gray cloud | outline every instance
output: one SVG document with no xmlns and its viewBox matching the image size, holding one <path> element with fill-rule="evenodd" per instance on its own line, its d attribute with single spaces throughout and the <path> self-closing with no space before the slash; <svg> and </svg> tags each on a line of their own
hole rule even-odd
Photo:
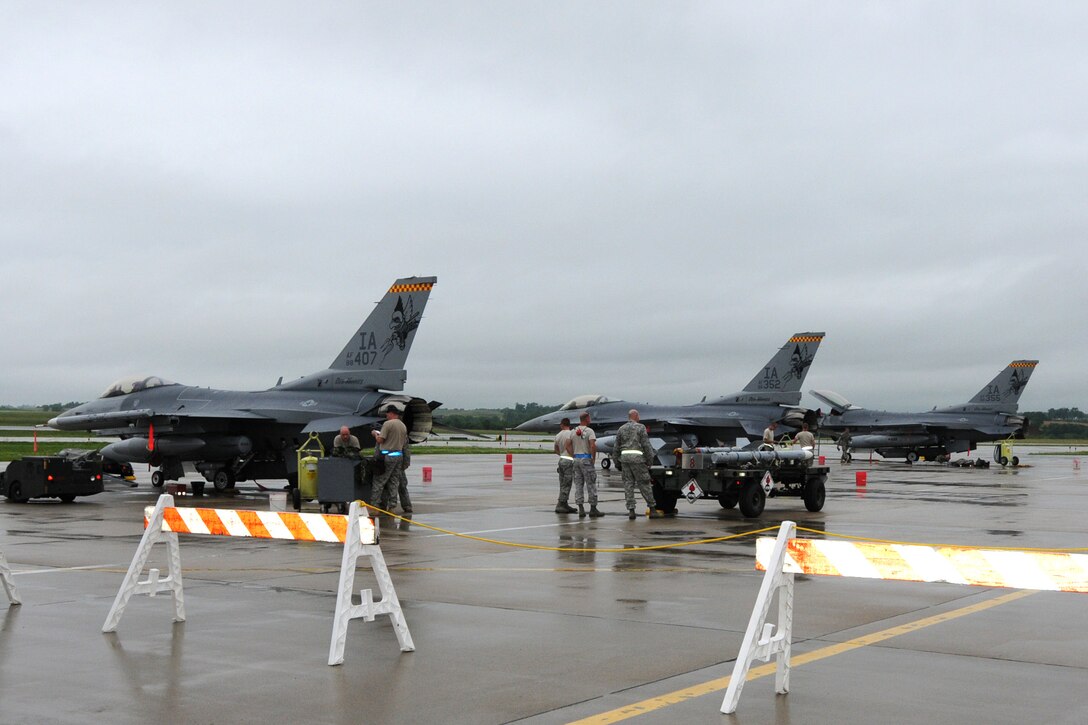
<svg viewBox="0 0 1088 725">
<path fill-rule="evenodd" d="M 409 389 L 457 407 L 562 400 L 587 391 L 656 402 L 684 402 L 739 389 L 794 330 L 829 332 L 806 387 L 828 387 L 869 406 L 926 408 L 963 400 L 1017 356 L 1042 359 L 1021 407 L 1086 405 L 1077 362 L 1085 357 L 1084 189 L 1088 183 L 1088 96 L 1080 92 L 1088 61 L 1080 33 L 1088 13 L 1080 4 L 970 3 L 855 4 L 443 3 L 261 3 L 155 5 L 8 3 L 0 30 L 0 241 L 4 252 L 0 329 L 6 336 L 0 402 L 27 403 L 90 398 L 123 374 L 145 371 L 204 386 L 255 389 L 326 366 L 392 279 L 408 274 L 438 274 L 439 280 L 409 363 Z"/>
</svg>

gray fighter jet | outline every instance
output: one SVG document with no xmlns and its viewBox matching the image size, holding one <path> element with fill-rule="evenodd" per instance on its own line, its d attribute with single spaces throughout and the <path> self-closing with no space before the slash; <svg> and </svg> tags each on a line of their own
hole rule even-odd
<svg viewBox="0 0 1088 725">
<path fill-rule="evenodd" d="M 241 480 L 278 479 L 297 480 L 297 447 L 314 431 L 328 444 L 343 425 L 357 432 L 385 419 L 383 410 L 393 404 L 401 411 L 412 442 L 424 441 L 432 429 L 432 411 L 441 404 L 390 391 L 402 391 L 406 378 L 405 363 L 432 287 L 436 282 L 435 276 L 398 279 L 327 369 L 263 391 L 247 392 L 184 386 L 156 376 L 127 378 L 114 383 L 97 399 L 67 411 L 47 423 L 55 429 L 93 431 L 99 435 L 123 438 L 103 448 L 102 455 L 114 461 L 148 463 L 161 468 L 152 474 L 155 487 L 183 476 L 182 462 L 189 462 L 220 491 Z M 369 433 L 359 436 L 364 446 L 373 441 Z"/>
<path fill-rule="evenodd" d="M 869 410 L 852 405 L 845 398 L 831 391 L 810 391 L 814 396 L 831 408 L 821 421 L 820 432 L 838 437 L 847 429 L 851 434 L 849 446 L 854 450 L 874 450 L 885 458 L 905 458 L 909 464 L 923 456 L 928 460 L 948 461 L 952 453 L 973 450 L 979 442 L 997 441 L 1013 437 L 1022 439 L 1027 420 L 1016 414 L 1019 399 L 1038 361 L 1034 360 L 1016 360 L 1011 363 L 967 403 L 933 410 L 926 413 L 900 413 Z"/>
<path fill-rule="evenodd" d="M 559 409 L 519 425 L 516 430 L 536 432 L 557 432 L 561 418 L 569 417 L 576 425 L 581 412 L 591 413 L 591 425 L 598 437 L 598 451 L 610 454 L 615 431 L 626 421 L 630 409 L 638 408 L 642 423 L 647 425 L 651 437 L 660 439 L 654 445 L 663 464 L 672 460 L 667 453 L 680 444 L 690 447 L 695 445 L 716 446 L 736 444 L 736 438 L 761 439 L 764 430 L 772 421 L 780 424 L 779 432 L 784 434 L 799 429 L 803 421 L 815 427 L 816 415 L 799 407 L 802 385 L 825 333 L 821 332 L 805 332 L 793 335 L 742 391 L 710 401 L 704 400 L 696 404 L 667 406 L 634 403 L 622 400 L 613 400 L 601 395 L 583 395 L 575 398 Z M 602 467 L 608 468 L 610 464 L 607 454 L 602 461 Z"/>
</svg>

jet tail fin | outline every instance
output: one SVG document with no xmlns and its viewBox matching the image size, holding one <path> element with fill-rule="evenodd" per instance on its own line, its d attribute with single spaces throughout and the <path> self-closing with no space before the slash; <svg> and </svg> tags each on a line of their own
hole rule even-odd
<svg viewBox="0 0 1088 725">
<path fill-rule="evenodd" d="M 402 390 L 406 379 L 405 364 L 432 288 L 437 281 L 437 277 L 409 277 L 396 280 L 356 332 L 326 370 L 305 377 L 282 386 L 288 388 L 335 387 L 353 389 L 374 388 L 388 390 Z"/>
<path fill-rule="evenodd" d="M 825 333 L 821 332 L 803 332 L 792 335 L 789 339 L 748 384 L 741 393 L 733 397 L 738 399 L 734 402 L 768 402 L 792 405 L 796 405 L 800 402 L 802 385 Z"/>
<path fill-rule="evenodd" d="M 354 371 L 367 370 L 390 370 L 403 369 L 432 287 L 437 281 L 437 277 L 411 277 L 397 280 L 330 365 L 329 369 Z"/>
<path fill-rule="evenodd" d="M 1012 362 L 970 400 L 968 404 L 976 407 L 980 407 L 997 411 L 1015 411 L 1018 405 L 1018 401 L 1039 360 L 1017 360 Z"/>
</svg>

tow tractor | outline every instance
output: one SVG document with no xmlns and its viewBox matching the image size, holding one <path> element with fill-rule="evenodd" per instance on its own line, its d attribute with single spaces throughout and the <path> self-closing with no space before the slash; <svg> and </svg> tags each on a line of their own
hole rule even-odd
<svg viewBox="0 0 1088 725">
<path fill-rule="evenodd" d="M 77 496 L 87 496 L 101 493 L 104 489 L 101 458 L 94 451 L 75 451 L 49 456 L 26 456 L 11 462 L 0 476 L 0 493 L 13 503 L 25 503 L 28 499 L 55 497 L 66 503 L 74 501 Z"/>
<path fill-rule="evenodd" d="M 650 471 L 657 508 L 667 514 L 676 514 L 675 504 L 682 495 L 692 503 L 700 499 L 716 499 L 723 508 L 730 509 L 738 505 L 744 517 L 753 518 L 762 515 L 767 497 L 800 497 L 808 511 L 816 512 L 823 509 L 829 466 L 818 464 L 811 448 L 796 449 L 748 450 L 729 448 L 700 447 L 678 451 L 679 466 L 652 466 Z"/>
</svg>

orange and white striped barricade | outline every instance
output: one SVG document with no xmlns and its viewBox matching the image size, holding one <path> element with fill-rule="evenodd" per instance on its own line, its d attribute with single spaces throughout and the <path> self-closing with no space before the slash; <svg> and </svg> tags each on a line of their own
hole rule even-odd
<svg viewBox="0 0 1088 725">
<path fill-rule="evenodd" d="M 11 605 L 20 605 L 21 601 L 16 590 L 11 570 L 1 549 L 0 551 L 0 581 Z"/>
<path fill-rule="evenodd" d="M 786 572 L 850 577 L 925 582 L 939 582 L 1001 588 L 1088 593 L 1088 555 L 1071 553 L 869 542 L 837 541 L 818 539 L 792 539 L 788 543 L 783 564 Z M 758 539 L 757 544 L 757 569 L 771 566 L 771 539 Z"/>
<path fill-rule="evenodd" d="M 183 585 L 180 561 L 179 533 L 342 543 L 344 546 L 329 665 L 342 664 L 348 620 L 360 616 L 371 622 L 377 614 L 389 614 L 402 651 L 413 651 L 414 646 L 379 546 L 377 525 L 374 520 L 364 515 L 357 501 L 352 504 L 348 515 L 287 513 L 263 511 L 187 508 L 174 508 L 172 495 L 163 494 L 155 506 L 145 510 L 145 532 L 104 625 L 102 632 L 115 632 L 131 595 L 142 593 L 152 596 L 168 591 L 172 594 L 175 610 L 175 621 L 185 621 Z M 370 590 L 361 591 L 362 605 L 352 607 L 351 598 L 357 561 L 360 556 L 369 556 L 383 598 L 375 603 Z M 168 549 L 168 577 L 160 579 L 158 569 L 150 569 L 147 581 L 138 581 L 154 544 L 165 541 Z"/>
<path fill-rule="evenodd" d="M 766 662 L 771 654 L 779 653 L 776 693 L 786 694 L 789 683 L 789 661 L 793 598 L 793 577 L 797 573 L 922 582 L 941 582 L 977 586 L 1088 593 L 1088 554 L 1039 551 L 984 549 L 964 547 L 790 538 L 796 528 L 793 522 L 782 523 L 777 539 L 763 538 L 757 539 L 756 566 L 766 572 L 722 707 L 722 713 L 734 713 L 753 656 Z M 765 623 L 771 595 L 781 587 L 779 634 L 770 637 L 774 625 Z M 758 644 L 753 640 L 761 629 L 763 634 Z"/>
<path fill-rule="evenodd" d="M 789 690 L 789 683 L 794 593 L 794 573 L 785 570 L 785 561 L 788 544 L 796 530 L 796 523 L 785 520 L 781 525 L 777 538 L 772 540 L 773 548 L 755 605 L 753 609 L 721 708 L 721 713 L 730 714 L 735 712 L 749 670 L 754 659 L 768 663 L 772 657 L 777 657 L 775 693 L 786 694 Z M 767 618 L 776 592 L 778 596 L 778 623 L 768 623 Z"/>
</svg>

